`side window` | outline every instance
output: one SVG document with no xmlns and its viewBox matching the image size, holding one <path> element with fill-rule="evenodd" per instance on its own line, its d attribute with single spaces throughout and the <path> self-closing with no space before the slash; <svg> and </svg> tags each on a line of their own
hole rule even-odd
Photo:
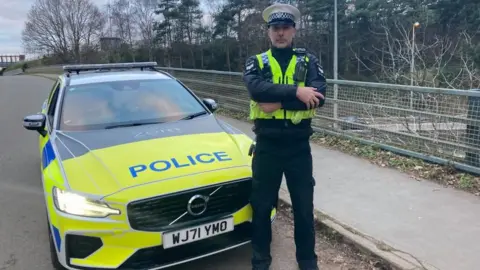
<svg viewBox="0 0 480 270">
<path fill-rule="evenodd" d="M 52 90 L 52 92 L 49 98 L 48 109 L 47 113 L 47 117 L 49 122 L 50 127 L 53 127 L 54 115 L 58 98 L 60 86 L 60 82 L 57 82 Z"/>
</svg>

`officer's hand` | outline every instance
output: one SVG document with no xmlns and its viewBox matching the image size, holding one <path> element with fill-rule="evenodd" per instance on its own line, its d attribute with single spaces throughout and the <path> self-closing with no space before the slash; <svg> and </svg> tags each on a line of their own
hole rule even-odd
<svg viewBox="0 0 480 270">
<path fill-rule="evenodd" d="M 310 107 L 308 108 L 315 108 L 319 106 L 319 99 L 325 99 L 323 95 L 324 94 L 318 93 L 320 92 L 315 92 L 315 96 L 310 100 Z"/>
<path fill-rule="evenodd" d="M 319 98 L 324 99 L 324 96 L 320 93 L 316 91 L 316 88 L 310 87 L 299 87 L 298 86 L 296 95 L 300 100 L 306 104 L 308 109 L 313 108 L 319 105 Z"/>
<path fill-rule="evenodd" d="M 262 111 L 266 113 L 270 113 L 275 111 L 281 108 L 281 103 L 259 103 L 259 105 Z"/>
</svg>

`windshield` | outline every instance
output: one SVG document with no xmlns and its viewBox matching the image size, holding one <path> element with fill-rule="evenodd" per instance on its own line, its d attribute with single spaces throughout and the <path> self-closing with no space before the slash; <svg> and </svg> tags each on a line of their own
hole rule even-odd
<svg viewBox="0 0 480 270">
<path fill-rule="evenodd" d="M 61 130 L 83 130 L 102 129 L 122 126 L 157 123 L 187 119 L 192 115 L 206 112 L 201 103 L 179 83 L 175 80 L 156 79 L 152 80 L 136 80 L 96 83 L 66 87 L 59 124 Z"/>
</svg>

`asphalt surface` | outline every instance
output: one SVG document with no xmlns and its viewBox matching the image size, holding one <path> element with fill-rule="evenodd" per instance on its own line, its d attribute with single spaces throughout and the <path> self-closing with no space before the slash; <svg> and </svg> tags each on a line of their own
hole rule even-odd
<svg viewBox="0 0 480 270">
<path fill-rule="evenodd" d="M 2 76 L 0 80 L 0 233 L 0 270 L 24 270 L 28 269 L 43 270 L 51 270 L 45 211 L 40 174 L 40 155 L 38 147 L 38 134 L 34 132 L 25 130 L 22 125 L 23 116 L 39 112 L 43 101 L 47 96 L 52 86 L 52 80 L 33 76 Z M 196 268 L 201 269 L 250 269 L 250 245 L 241 248 L 180 266 L 171 269 L 179 270 Z M 280 218 L 275 222 L 272 249 L 274 261 L 271 269 L 280 270 L 290 270 L 297 269 L 294 257 L 295 248 L 291 237 L 284 237 L 287 230 L 291 229 L 285 219 Z"/>
</svg>

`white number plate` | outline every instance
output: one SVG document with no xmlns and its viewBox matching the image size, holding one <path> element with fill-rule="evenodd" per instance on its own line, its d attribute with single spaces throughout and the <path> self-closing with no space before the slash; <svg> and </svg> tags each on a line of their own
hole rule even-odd
<svg viewBox="0 0 480 270">
<path fill-rule="evenodd" d="M 163 235 L 163 246 L 165 249 L 201 240 L 232 231 L 234 230 L 234 225 L 233 216 L 225 219 L 220 220 L 194 227 L 192 227 L 181 230 L 165 233 Z"/>
</svg>

